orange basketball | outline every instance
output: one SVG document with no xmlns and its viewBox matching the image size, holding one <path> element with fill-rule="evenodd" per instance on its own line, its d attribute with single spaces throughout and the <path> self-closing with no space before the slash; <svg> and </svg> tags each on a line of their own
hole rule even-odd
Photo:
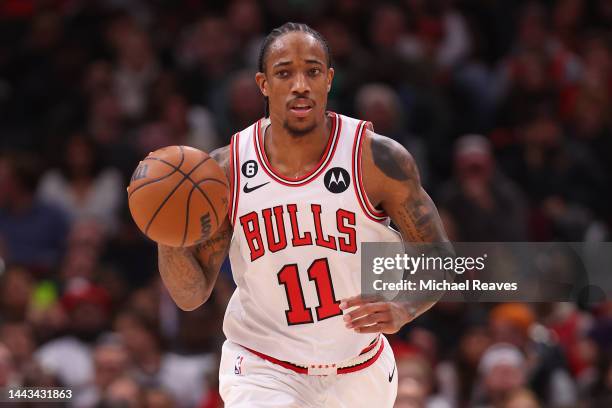
<svg viewBox="0 0 612 408">
<path fill-rule="evenodd" d="M 216 231 L 227 215 L 229 190 L 226 175 L 219 165 L 206 153 L 197 149 L 185 146 L 169 146 L 151 153 L 141 161 L 132 176 L 128 190 L 129 209 L 135 222 L 143 233 L 153 240 L 162 244 L 175 247 L 190 246 L 208 238 Z"/>
</svg>

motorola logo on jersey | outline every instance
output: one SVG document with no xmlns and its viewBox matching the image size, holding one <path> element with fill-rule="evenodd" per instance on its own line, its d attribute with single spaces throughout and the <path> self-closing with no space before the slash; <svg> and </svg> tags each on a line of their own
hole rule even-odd
<svg viewBox="0 0 612 408">
<path fill-rule="evenodd" d="M 338 167 L 334 167 L 327 171 L 324 177 L 324 184 L 327 190 L 335 194 L 341 193 L 347 190 L 350 185 L 350 177 L 348 172 L 344 168 Z"/>
</svg>

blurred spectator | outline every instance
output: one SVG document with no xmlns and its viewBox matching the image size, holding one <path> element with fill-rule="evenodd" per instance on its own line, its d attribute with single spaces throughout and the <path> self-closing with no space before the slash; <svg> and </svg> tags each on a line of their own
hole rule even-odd
<svg viewBox="0 0 612 408">
<path fill-rule="evenodd" d="M 578 47 L 578 39 L 576 35 L 577 29 L 581 26 L 584 15 L 586 5 L 584 0 L 563 0 L 556 3 L 551 13 L 552 15 L 552 23 L 555 36 L 557 40 L 567 49 L 574 50 Z"/>
<path fill-rule="evenodd" d="M 68 332 L 63 336 L 50 341 L 41 346 L 36 353 L 36 358 L 40 363 L 42 367 L 57 375 L 64 384 L 71 387 L 77 392 L 91 382 L 94 374 L 91 353 L 91 346 L 100 333 L 107 329 L 109 325 L 108 318 L 110 304 L 108 294 L 102 289 L 91 284 L 83 279 L 75 279 L 69 282 L 65 293 L 61 299 L 61 303 L 69 318 Z M 65 363 L 70 360 L 70 364 Z"/>
<path fill-rule="evenodd" d="M 334 74 L 333 85 L 328 96 L 328 104 L 331 110 L 346 114 L 354 112 L 355 108 L 351 103 L 354 99 L 355 94 L 366 80 L 366 74 L 369 68 L 368 62 L 370 58 L 370 54 L 357 39 L 354 33 L 349 30 L 345 23 L 334 19 L 325 19 L 317 23 L 316 28 L 326 39 L 332 52 L 332 62 L 334 69 Z"/>
<path fill-rule="evenodd" d="M 119 173 L 115 168 L 105 167 L 98 146 L 89 138 L 76 134 L 69 139 L 59 168 L 51 170 L 44 174 L 39 187 L 39 197 L 44 201 L 62 208 L 69 216 L 72 223 L 81 220 L 94 220 L 111 232 L 115 232 L 118 225 L 117 213 L 123 194 L 123 184 Z"/>
<path fill-rule="evenodd" d="M 455 355 L 451 355 L 449 359 L 443 361 L 438 364 L 436 375 L 439 383 L 441 395 L 454 406 L 466 406 L 472 397 L 472 392 L 478 379 L 478 366 L 483 354 L 491 344 L 490 336 L 488 332 L 484 327 L 475 326 L 466 330 L 462 337 L 460 338 Z"/>
<path fill-rule="evenodd" d="M 415 159 L 418 166 L 422 184 L 427 186 L 429 172 L 427 158 L 427 152 L 424 144 L 415 136 L 406 131 L 402 118 L 401 112 L 402 108 L 399 98 L 392 88 L 383 84 L 368 84 L 361 87 L 358 91 L 355 98 L 356 104 L 356 113 L 362 120 L 366 120 L 372 122 L 376 133 L 392 138 L 402 144 L 411 154 Z"/>
<path fill-rule="evenodd" d="M 208 390 L 205 379 L 207 371 L 214 370 L 215 359 L 211 356 L 205 355 L 193 355 L 186 357 L 171 353 L 167 353 L 163 351 L 159 332 L 152 324 L 135 313 L 125 312 L 118 316 L 115 322 L 115 328 L 122 338 L 133 359 L 135 366 L 135 377 L 139 384 L 148 387 L 162 387 L 170 391 L 181 407 L 190 407 L 199 402 Z"/>
<path fill-rule="evenodd" d="M 121 143 L 123 128 L 118 96 L 108 88 L 109 85 L 104 82 L 98 85 L 101 88 L 90 96 L 89 103 L 87 131 L 91 134 L 93 139 L 101 145 L 111 145 Z M 98 63 L 92 64 L 91 70 L 106 70 L 106 63 Z M 102 69 L 97 66 L 102 64 Z M 95 73 L 90 74 L 95 76 Z"/>
<path fill-rule="evenodd" d="M 1 315 L 3 320 L 20 322 L 18 321 L 23 321 L 27 318 L 34 289 L 34 279 L 30 271 L 22 267 L 9 267 L 2 276 L 1 285 L 1 295 L 0 302 L 2 314 Z"/>
<path fill-rule="evenodd" d="M 4 344 L 0 343 L 0 386 L 4 388 L 5 387 L 16 386 L 20 385 L 19 372 L 16 368 L 14 362 L 12 354 L 9 348 L 7 348 Z"/>
<path fill-rule="evenodd" d="M 227 109 L 220 118 L 224 118 L 220 126 L 223 130 L 222 139 L 224 143 L 229 143 L 229 139 L 233 133 L 245 128 L 259 119 L 264 116 L 264 108 L 263 97 L 257 85 L 254 81 L 252 71 L 239 71 L 233 75 L 228 85 L 227 94 Z"/>
<path fill-rule="evenodd" d="M 121 407 L 132 408 L 143 408 L 146 406 L 144 402 L 144 393 L 143 389 L 136 380 L 129 376 L 122 376 L 113 380 L 106 390 L 101 401 L 97 406 L 103 408 Z"/>
<path fill-rule="evenodd" d="M 39 178 L 39 164 L 33 156 L 23 153 L 5 153 L 0 158 L 0 240 L 6 252 L 4 256 L 8 262 L 29 266 L 41 271 L 48 271 L 54 267 L 60 259 L 67 233 L 67 224 L 66 217 L 60 208 L 54 205 L 46 204 L 36 198 L 35 193 Z"/>
<path fill-rule="evenodd" d="M 409 4 L 408 13 L 413 21 L 412 31 L 401 44 L 401 53 L 411 60 L 429 60 L 433 62 L 442 70 L 450 69 L 461 62 L 470 50 L 471 42 L 466 23 L 462 15 L 452 7 L 452 2 L 448 1 L 435 0 L 426 2 L 418 1 L 405 2 Z"/>
<path fill-rule="evenodd" d="M 144 398 L 145 402 L 145 406 L 149 408 L 172 408 L 176 406 L 174 400 L 170 394 L 166 391 L 162 389 L 158 388 L 146 388 Z"/>
<path fill-rule="evenodd" d="M 612 356 L 608 352 L 600 361 L 597 381 L 587 395 L 589 402 L 594 406 L 610 406 L 612 403 Z"/>
<path fill-rule="evenodd" d="M 227 14 L 229 23 L 233 32 L 237 35 L 237 39 L 242 52 L 241 56 L 249 68 L 256 69 L 259 55 L 259 50 L 264 39 L 263 32 L 264 19 L 262 11 L 256 0 L 234 0 L 228 5 Z"/>
<path fill-rule="evenodd" d="M 193 28 L 182 45 L 178 59 L 182 66 L 189 71 L 184 77 L 184 86 L 190 102 L 208 107 L 213 113 L 219 113 L 222 109 L 217 100 L 222 94 L 222 89 L 231 72 L 242 62 L 236 55 L 236 40 L 234 32 L 230 29 L 227 19 L 220 16 L 208 15 L 200 20 Z"/>
<path fill-rule="evenodd" d="M 184 97 L 177 94 L 167 96 L 161 116 L 167 127 L 172 139 L 170 144 L 191 146 L 209 152 L 220 147 L 212 116 L 209 111 L 199 106 L 190 107 Z"/>
<path fill-rule="evenodd" d="M 93 381 L 85 386 L 75 397 L 74 404 L 83 408 L 94 407 L 98 404 L 109 387 L 114 381 L 128 374 L 130 363 L 128 351 L 116 334 L 110 334 L 98 340 L 92 353 L 94 372 Z"/>
<path fill-rule="evenodd" d="M 527 389 L 521 388 L 511 393 L 503 404 L 501 408 L 540 408 L 541 406 L 533 393 Z"/>
<path fill-rule="evenodd" d="M 33 333 L 31 327 L 24 321 L 18 322 L 5 322 L 0 327 L 0 343 L 5 344 L 11 352 L 13 356 L 13 363 L 17 372 L 25 372 L 26 368 L 34 363 L 32 359 L 36 345 Z"/>
<path fill-rule="evenodd" d="M 398 381 L 398 397 L 395 407 L 409 407 L 411 402 L 415 406 L 422 406 L 428 408 L 450 408 L 451 404 L 435 392 L 435 379 L 432 367 L 426 359 L 416 354 L 407 354 L 402 357 L 401 355 L 396 358 Z"/>
<path fill-rule="evenodd" d="M 369 27 L 369 40 L 375 53 L 372 57 L 378 63 L 370 65 L 368 75 L 371 80 L 387 83 L 393 86 L 401 83 L 407 70 L 405 68 L 406 64 L 404 59 L 400 52 L 400 47 L 406 35 L 406 24 L 404 14 L 400 8 L 389 3 L 375 9 L 374 14 Z"/>
<path fill-rule="evenodd" d="M 525 367 L 525 381 L 537 395 L 547 406 L 558 407 L 573 406 L 577 400 L 576 386 L 572 381 L 568 371 L 564 357 L 551 332 L 543 326 L 536 322 L 536 317 L 533 312 L 528 306 L 518 303 L 504 303 L 493 308 L 490 313 L 490 328 L 494 341 L 508 343 L 519 349 L 531 364 Z"/>
<path fill-rule="evenodd" d="M 527 237 L 527 217 L 524 199 L 519 189 L 498 170 L 488 140 L 479 135 L 464 135 L 456 142 L 454 155 L 455 179 L 443 186 L 439 194 L 438 204 L 443 212 L 448 212 L 452 220 L 457 240 L 469 242 L 496 241 L 524 241 Z"/>
<path fill-rule="evenodd" d="M 582 241 L 594 222 L 593 213 L 586 208 L 598 209 L 600 205 L 600 193 L 603 189 L 604 176 L 600 165 L 583 146 L 577 145 L 564 139 L 560 123 L 545 112 L 540 112 L 527 122 L 522 130 L 523 144 L 516 150 L 509 153 L 503 163 L 511 176 L 523 187 L 530 198 L 532 206 L 536 206 L 531 215 L 532 233 L 539 239 L 557 237 L 567 240 Z"/>
<path fill-rule="evenodd" d="M 158 74 L 159 68 L 151 46 L 149 34 L 135 27 L 117 33 L 118 38 L 114 44 L 117 53 L 116 60 L 116 66 L 113 74 L 114 86 L 123 115 L 129 119 L 138 119 L 145 113 L 147 106 L 147 90 Z"/>
<path fill-rule="evenodd" d="M 522 388 L 526 383 L 526 371 L 527 367 L 525 358 L 518 348 L 509 344 L 500 343 L 490 346 L 482 357 L 479 366 L 480 379 L 482 380 L 482 389 L 475 388 L 474 400 L 473 405 L 479 407 L 497 407 L 505 403 L 512 393 Z"/>
</svg>

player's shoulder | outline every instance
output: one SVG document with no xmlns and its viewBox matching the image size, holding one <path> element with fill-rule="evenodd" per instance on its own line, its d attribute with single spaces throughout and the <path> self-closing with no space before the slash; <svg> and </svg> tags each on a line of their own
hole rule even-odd
<svg viewBox="0 0 612 408">
<path fill-rule="evenodd" d="M 405 180 L 409 178 L 418 177 L 418 170 L 415 161 L 413 157 L 402 144 L 391 138 L 375 133 L 372 128 L 367 128 L 364 134 L 362 159 L 365 166 L 371 169 L 364 169 L 364 173 L 369 170 L 373 170 L 383 176 L 396 180 Z"/>
<path fill-rule="evenodd" d="M 231 145 L 227 145 L 216 149 L 211 152 L 210 155 L 219 165 L 225 172 L 227 177 L 229 177 L 230 171 L 230 153 L 231 155 L 230 149 Z"/>
</svg>

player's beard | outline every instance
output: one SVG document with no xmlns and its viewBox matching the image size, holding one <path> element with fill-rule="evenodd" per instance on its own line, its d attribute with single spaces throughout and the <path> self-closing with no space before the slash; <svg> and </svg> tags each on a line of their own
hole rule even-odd
<svg viewBox="0 0 612 408">
<path fill-rule="evenodd" d="M 312 132 L 316 127 L 316 121 L 311 124 L 303 128 L 299 128 L 292 126 L 289 124 L 288 120 L 285 120 L 283 124 L 284 129 L 292 136 L 297 138 L 302 137 Z"/>
</svg>

